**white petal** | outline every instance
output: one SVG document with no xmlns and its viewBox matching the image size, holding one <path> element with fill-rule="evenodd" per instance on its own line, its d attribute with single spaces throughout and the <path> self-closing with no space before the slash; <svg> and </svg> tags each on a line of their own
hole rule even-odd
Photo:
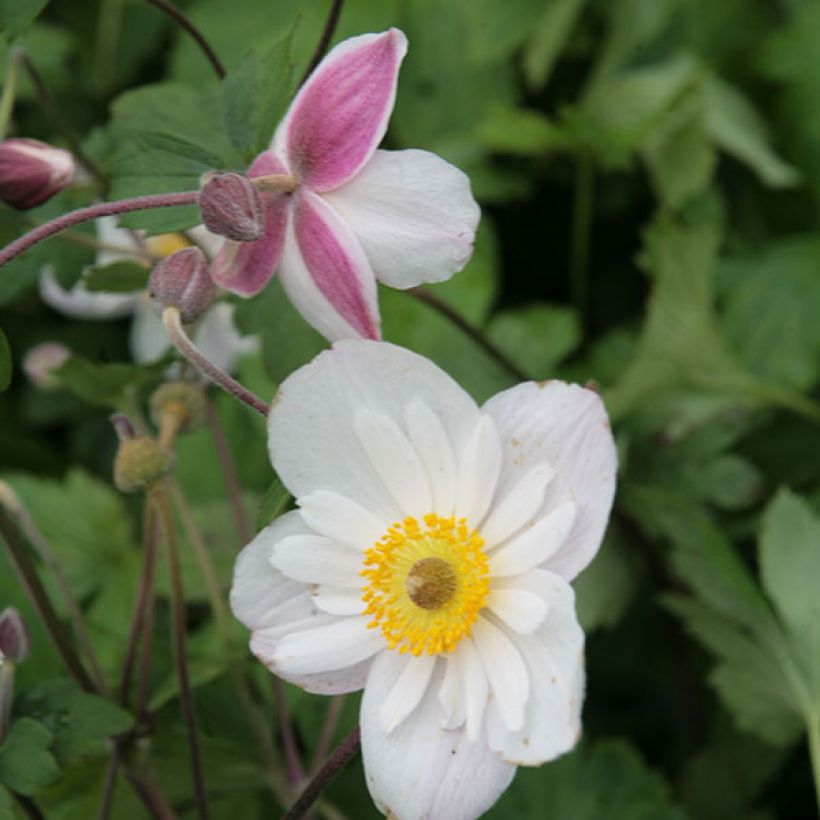
<svg viewBox="0 0 820 820">
<path fill-rule="evenodd" d="M 359 504 L 344 496 L 334 492 L 319 490 L 299 498 L 300 509 L 305 522 L 318 533 L 332 539 L 361 550 L 366 550 L 382 537 L 387 530 L 388 522 L 381 520 Z"/>
<path fill-rule="evenodd" d="M 224 237 L 218 235 L 210 232 L 204 225 L 198 225 L 185 232 L 205 253 L 209 258 L 213 258 L 220 250 L 224 241 Z"/>
<path fill-rule="evenodd" d="M 492 589 L 487 598 L 485 604 L 509 629 L 520 634 L 531 634 L 542 624 L 547 614 L 547 605 L 543 598 L 534 593 L 518 589 Z"/>
<path fill-rule="evenodd" d="M 437 661 L 436 656 L 426 655 L 414 656 L 407 654 L 403 655 L 393 651 L 383 653 L 374 661 L 374 665 L 386 664 L 397 666 L 400 670 L 394 683 L 380 709 L 380 723 L 382 731 L 389 734 L 405 720 L 417 706 L 425 694 Z"/>
<path fill-rule="evenodd" d="M 455 513 L 457 518 L 466 518 L 469 526 L 474 528 L 480 525 L 493 497 L 499 475 L 502 457 L 502 448 L 495 425 L 491 417 L 483 415 L 473 429 L 460 459 Z"/>
<path fill-rule="evenodd" d="M 533 517 L 542 505 L 546 488 L 554 475 L 554 470 L 547 464 L 538 464 L 524 474 L 499 502 L 494 505 L 481 529 L 486 548 L 492 548 L 514 534 L 532 521 Z"/>
<path fill-rule="evenodd" d="M 242 336 L 238 331 L 233 321 L 235 306 L 227 302 L 220 302 L 210 307 L 197 325 L 193 333 L 193 340 L 208 360 L 224 371 L 232 372 L 240 358 L 258 351 L 259 339 L 253 336 Z"/>
<path fill-rule="evenodd" d="M 437 694 L 443 675 L 443 662 L 438 664 L 422 701 L 398 727 L 388 734 L 381 728 L 380 709 L 392 689 L 399 671 L 391 665 L 373 662 L 361 706 L 362 752 L 368 789 L 377 807 L 385 814 L 391 813 L 399 820 L 429 820 L 443 818 L 450 820 L 472 820 L 487 811 L 511 782 L 516 770 L 491 751 L 484 740 L 470 742 L 463 730 L 442 729 L 442 713 Z"/>
<path fill-rule="evenodd" d="M 445 671 L 439 688 L 438 697 L 443 711 L 442 726 L 448 729 L 456 729 L 463 725 L 466 718 L 466 699 L 463 697 L 461 675 L 455 654 L 451 654 L 443 659 L 445 666 Z"/>
<path fill-rule="evenodd" d="M 576 518 L 577 508 L 571 501 L 564 501 L 561 505 L 551 511 L 510 542 L 502 546 L 490 556 L 489 564 L 491 576 L 507 576 L 521 574 L 550 560 L 561 548 L 571 531 Z"/>
<path fill-rule="evenodd" d="M 448 435 L 436 414 L 423 401 L 415 400 L 408 405 L 405 414 L 405 418 L 410 439 L 426 469 L 432 494 L 432 511 L 445 518 L 452 515 L 455 495 L 456 477 L 456 462 Z"/>
<path fill-rule="evenodd" d="M 517 731 L 510 731 L 492 707 L 488 719 L 488 742 L 508 761 L 526 765 L 538 765 L 570 750 L 576 744 L 580 734 L 580 717 L 584 687 L 583 656 L 584 637 L 575 617 L 573 591 L 565 580 L 553 573 L 544 573 L 552 577 L 548 617 L 536 634 L 525 636 L 513 635 L 512 639 L 526 662 L 533 684 L 522 727 Z"/>
<path fill-rule="evenodd" d="M 68 317 L 83 320 L 110 320 L 130 315 L 138 303 L 140 298 L 138 293 L 124 294 L 116 294 L 88 291 L 80 281 L 69 290 L 62 287 L 56 277 L 51 266 L 43 266 L 39 282 L 40 294 L 44 302 L 56 311 Z"/>
<path fill-rule="evenodd" d="M 144 256 L 139 248 L 144 239 L 144 232 L 117 227 L 117 216 L 106 216 L 95 220 L 95 228 L 98 242 L 104 247 L 96 254 L 95 265 L 102 267 L 121 261 L 144 261 Z"/>
<path fill-rule="evenodd" d="M 483 617 L 479 617 L 472 630 L 472 637 L 491 689 L 496 704 L 505 726 L 512 731 L 520 729 L 524 720 L 525 709 L 530 689 L 529 674 L 519 652 L 506 633 Z"/>
<path fill-rule="evenodd" d="M 283 539 L 276 544 L 270 559 L 272 565 L 288 577 L 307 584 L 333 584 L 338 587 L 357 587 L 361 585 L 362 556 L 358 551 L 321 536 L 311 535 L 293 535 Z"/>
<path fill-rule="evenodd" d="M 311 594 L 315 605 L 322 611 L 331 614 L 348 616 L 364 614 L 365 606 L 361 591 L 347 588 L 342 588 L 328 584 L 318 586 Z"/>
<path fill-rule="evenodd" d="M 379 150 L 352 180 L 325 196 L 348 221 L 363 247 L 379 280 L 390 286 L 404 289 L 426 282 L 442 282 L 465 266 L 472 253 L 474 238 L 481 212 L 471 193 L 469 178 L 457 168 L 430 152 L 418 150 L 389 151 Z"/>
<path fill-rule="evenodd" d="M 478 419 L 478 411 L 474 402 L 453 380 L 426 358 L 393 345 L 363 341 L 349 341 L 338 343 L 290 376 L 281 386 L 269 415 L 269 448 L 276 473 L 298 499 L 316 490 L 332 490 L 353 499 L 385 521 L 392 522 L 402 519 L 401 510 L 373 469 L 353 428 L 353 418 L 361 408 L 386 415 L 401 425 L 407 408 L 414 400 L 423 401 L 439 419 L 457 457 Z"/>
<path fill-rule="evenodd" d="M 169 350 L 170 344 L 162 320 L 155 307 L 150 301 L 146 293 L 142 293 L 134 308 L 134 315 L 129 334 L 129 345 L 132 357 L 137 363 L 149 363 L 157 360 Z"/>
<path fill-rule="evenodd" d="M 474 741 L 478 739 L 483 722 L 485 711 L 488 701 L 490 688 L 488 679 L 473 641 L 468 639 L 461 641 L 456 650 L 455 659 L 459 669 L 466 724 L 465 729 L 469 740 Z"/>
<path fill-rule="evenodd" d="M 432 510 L 432 501 L 427 473 L 415 449 L 395 421 L 383 414 L 363 409 L 355 413 L 353 420 L 355 432 L 374 469 L 405 515 L 420 517 Z"/>
<path fill-rule="evenodd" d="M 489 400 L 482 409 L 494 417 L 503 443 L 504 459 L 499 487 L 502 497 L 534 464 L 547 463 L 555 469 L 555 477 L 547 489 L 541 515 L 569 499 L 578 506 L 578 514 L 571 533 L 561 548 L 550 560 L 548 567 L 570 580 L 588 564 L 599 547 L 608 518 L 614 493 L 617 456 L 605 409 L 596 392 L 552 380 L 544 384 L 526 383 L 503 392 Z"/>
<path fill-rule="evenodd" d="M 368 629 L 369 616 L 339 618 L 332 623 L 312 629 L 290 633 L 278 641 L 272 663 L 284 675 L 313 674 L 345 668 L 369 658 L 384 647 L 384 638 L 378 630 Z"/>
</svg>

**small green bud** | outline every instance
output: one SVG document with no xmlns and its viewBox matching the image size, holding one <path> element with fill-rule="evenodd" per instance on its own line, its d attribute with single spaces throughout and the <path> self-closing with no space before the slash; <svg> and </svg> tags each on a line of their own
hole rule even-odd
<svg viewBox="0 0 820 820">
<path fill-rule="evenodd" d="M 190 382 L 179 381 L 162 384 L 152 395 L 149 403 L 152 421 L 161 430 L 169 414 L 178 416 L 179 421 L 178 432 L 189 432 L 204 426 L 206 419 L 206 404 L 203 387 Z"/>
<path fill-rule="evenodd" d="M 138 436 L 120 442 L 114 465 L 114 482 L 121 491 L 130 493 L 143 490 L 156 481 L 169 473 L 173 465 L 172 455 L 155 440 L 146 436 Z"/>
</svg>

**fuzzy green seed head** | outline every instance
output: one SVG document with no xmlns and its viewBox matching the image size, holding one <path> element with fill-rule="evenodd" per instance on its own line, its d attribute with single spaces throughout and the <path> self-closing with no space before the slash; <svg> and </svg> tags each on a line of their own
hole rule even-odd
<svg viewBox="0 0 820 820">
<path fill-rule="evenodd" d="M 131 493 L 143 490 L 156 481 L 169 473 L 173 465 L 172 454 L 149 436 L 138 436 L 121 442 L 114 463 L 114 482 L 121 491 Z"/>
</svg>

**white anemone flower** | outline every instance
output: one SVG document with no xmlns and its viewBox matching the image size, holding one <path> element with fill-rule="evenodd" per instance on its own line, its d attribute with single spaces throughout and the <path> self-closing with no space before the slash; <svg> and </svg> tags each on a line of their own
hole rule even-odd
<svg viewBox="0 0 820 820">
<path fill-rule="evenodd" d="M 63 288 L 50 267 L 44 267 L 40 279 L 40 294 L 44 301 L 56 311 L 71 318 L 83 320 L 109 320 L 132 316 L 129 344 L 134 360 L 140 364 L 158 360 L 170 347 L 161 319 L 145 290 L 122 294 L 89 291 L 81 278 L 71 289 Z M 176 233 L 147 237 L 141 233 L 118 228 L 114 217 L 102 217 L 96 221 L 97 239 L 101 246 L 95 260 L 95 266 L 105 266 L 121 261 L 145 262 L 144 249 L 160 259 L 190 245 L 183 235 Z M 241 336 L 233 322 L 234 306 L 223 301 L 213 305 L 198 322 L 192 338 L 208 359 L 223 370 L 231 372 L 241 356 L 255 352 L 258 346 L 258 339 Z M 214 235 L 202 226 L 197 226 L 188 232 L 210 257 L 218 251 L 223 242 L 222 237 Z"/>
<path fill-rule="evenodd" d="M 351 339 L 337 344 L 283 382 L 269 415 L 269 446 L 273 467 L 300 507 L 274 521 L 244 549 L 236 565 L 231 600 L 235 615 L 252 631 L 251 650 L 273 673 L 313 693 L 336 694 L 364 689 L 359 718 L 367 786 L 378 809 L 401 820 L 474 818 L 489 808 L 511 782 L 517 765 L 538 765 L 570 750 L 578 742 L 584 686 L 583 633 L 576 619 L 571 581 L 595 556 L 605 529 L 615 489 L 616 453 L 605 409 L 596 392 L 562 382 L 524 383 L 498 394 L 480 408 L 450 377 L 425 358 L 387 343 Z"/>
</svg>

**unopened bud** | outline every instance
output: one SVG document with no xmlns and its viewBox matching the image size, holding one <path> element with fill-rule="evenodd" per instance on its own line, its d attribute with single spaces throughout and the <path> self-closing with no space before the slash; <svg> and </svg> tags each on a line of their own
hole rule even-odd
<svg viewBox="0 0 820 820">
<path fill-rule="evenodd" d="M 172 454 L 153 439 L 147 436 L 139 436 L 121 441 L 114 463 L 114 482 L 121 491 L 129 493 L 142 491 L 170 472 L 173 465 Z"/>
<path fill-rule="evenodd" d="M 70 152 L 33 139 L 13 138 L 0 142 L 0 199 L 15 208 L 23 210 L 32 208 L 45 202 L 64 188 L 71 182 L 75 169 L 74 158 Z"/>
<path fill-rule="evenodd" d="M 214 172 L 204 177 L 199 194 L 199 206 L 203 223 L 211 232 L 235 241 L 246 242 L 256 240 L 262 235 L 264 228 L 261 200 L 255 187 L 248 178 L 240 174 L 228 172 Z"/>
<path fill-rule="evenodd" d="M 0 615 L 0 659 L 6 658 L 16 663 L 23 662 L 29 653 L 30 643 L 30 637 L 25 624 L 19 612 L 13 608 L 7 608 Z"/>
<path fill-rule="evenodd" d="M 71 356 L 71 351 L 62 344 L 55 342 L 44 342 L 30 349 L 26 354 L 23 360 L 23 369 L 30 382 L 36 387 L 43 390 L 54 390 L 60 387 L 60 378 L 54 374 Z"/>
<path fill-rule="evenodd" d="M 189 323 L 195 320 L 206 310 L 213 298 L 214 286 L 209 274 L 207 260 L 199 248 L 192 247 L 174 253 L 161 261 L 154 267 L 149 280 L 149 291 L 152 298 L 164 308 L 175 307 L 180 311 L 182 323 Z"/>
<path fill-rule="evenodd" d="M 176 432 L 188 432 L 202 427 L 206 419 L 206 404 L 203 387 L 189 382 L 180 381 L 163 384 L 153 393 L 150 399 L 150 405 L 151 416 L 156 426 L 162 430 L 169 417 L 175 418 Z"/>
</svg>

